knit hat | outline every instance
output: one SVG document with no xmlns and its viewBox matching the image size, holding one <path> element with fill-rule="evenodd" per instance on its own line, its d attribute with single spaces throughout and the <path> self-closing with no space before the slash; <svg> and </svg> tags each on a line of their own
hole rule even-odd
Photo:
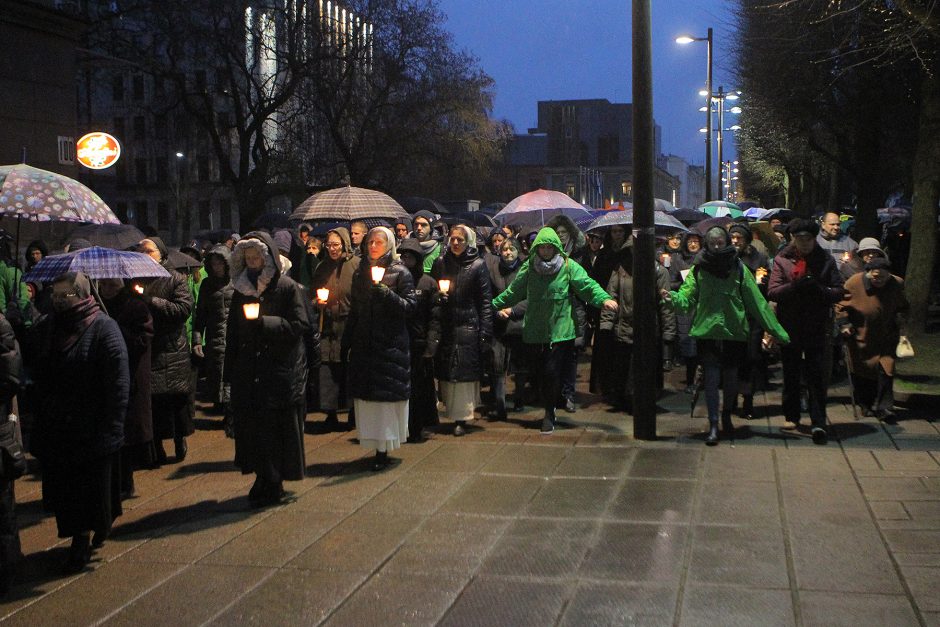
<svg viewBox="0 0 940 627">
<path fill-rule="evenodd" d="M 733 224 L 728 228 L 729 235 L 733 234 L 736 232 L 741 234 L 744 238 L 747 244 L 751 243 L 753 239 L 753 235 L 750 229 L 747 225 L 741 224 Z"/>
<path fill-rule="evenodd" d="M 430 224 L 432 224 L 438 219 L 436 215 L 426 210 L 420 210 L 413 215 L 413 220 L 418 218 L 422 218 L 426 220 Z"/>
<path fill-rule="evenodd" d="M 286 254 L 290 252 L 292 244 L 292 237 L 290 232 L 286 230 L 278 230 L 273 234 L 273 238 L 278 249 L 281 253 Z"/>
<path fill-rule="evenodd" d="M 805 218 L 795 218 L 788 223 L 788 232 L 791 237 L 797 234 L 803 233 L 807 233 L 815 237 L 819 232 L 819 226 L 817 222 L 811 219 Z"/>
<path fill-rule="evenodd" d="M 890 262 L 886 258 L 882 257 L 874 257 L 868 262 L 864 266 L 866 271 L 869 271 L 879 269 L 890 270 Z"/>
</svg>

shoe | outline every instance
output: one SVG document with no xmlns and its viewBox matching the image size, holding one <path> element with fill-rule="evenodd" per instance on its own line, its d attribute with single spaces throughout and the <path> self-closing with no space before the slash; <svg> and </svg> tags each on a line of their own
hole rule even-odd
<svg viewBox="0 0 940 627">
<path fill-rule="evenodd" d="M 548 434 L 552 434 L 554 431 L 554 422 L 552 418 L 547 416 L 543 418 L 540 430 L 541 434 L 547 435 Z"/>
<path fill-rule="evenodd" d="M 741 411 L 739 414 L 740 417 L 746 420 L 753 420 L 753 396 L 745 395 L 743 398 L 743 402 Z"/>
<path fill-rule="evenodd" d="M 453 432 L 453 436 L 458 437 L 463 436 L 466 432 L 465 428 L 462 421 L 456 423 Z"/>
<path fill-rule="evenodd" d="M 897 415 L 893 411 L 888 410 L 881 412 L 880 417 L 879 415 L 880 420 L 889 425 L 897 425 Z"/>
<path fill-rule="evenodd" d="M 820 427 L 814 427 L 812 430 L 812 439 L 815 444 L 819 445 L 823 445 L 827 444 L 828 438 L 826 431 Z"/>
<path fill-rule="evenodd" d="M 159 466 L 167 463 L 168 459 L 167 455 L 164 448 L 163 441 L 160 439 L 154 439 L 155 459 L 155 467 L 159 467 Z"/>
<path fill-rule="evenodd" d="M 674 366 L 672 361 L 667 359 L 668 360 L 664 360 L 663 365 L 663 371 L 666 372 L 670 372 L 672 371 Z"/>
<path fill-rule="evenodd" d="M 91 558 L 92 549 L 90 545 L 89 535 L 85 534 L 73 536 L 72 543 L 69 550 L 69 554 L 62 568 L 66 574 L 74 574 L 82 571 L 87 565 Z"/>
<path fill-rule="evenodd" d="M 102 547 L 107 539 L 109 535 L 109 531 L 103 531 L 99 532 L 95 532 L 92 537 L 91 542 L 91 546 L 96 549 Z"/>
<path fill-rule="evenodd" d="M 492 411 L 487 416 L 487 420 L 491 422 L 502 421 L 507 421 L 507 414 L 504 412 Z"/>
<path fill-rule="evenodd" d="M 389 460 L 387 452 L 379 452 L 377 451 L 372 463 L 371 468 L 372 472 L 378 472 L 386 468 L 389 464 Z"/>
<path fill-rule="evenodd" d="M 723 413 L 721 419 L 721 429 L 725 434 L 729 435 L 734 432 L 734 426 L 731 418 L 730 413 Z"/>
<path fill-rule="evenodd" d="M 328 431 L 334 431 L 338 430 L 339 424 L 336 412 L 334 411 L 328 411 L 324 423 L 324 425 Z"/>
<path fill-rule="evenodd" d="M 177 463 L 184 461 L 187 455 L 188 451 L 188 446 L 185 437 L 179 437 L 181 438 L 176 438 L 174 442 L 175 446 L 175 455 Z"/>
<path fill-rule="evenodd" d="M 786 420 L 783 424 L 782 428 L 788 430 L 795 430 L 799 428 L 799 423 L 794 421 Z"/>
<path fill-rule="evenodd" d="M 514 401 L 513 410 L 515 412 L 520 412 L 524 411 L 525 407 L 525 403 L 521 399 L 517 399 Z"/>
<path fill-rule="evenodd" d="M 572 398 L 566 398 L 564 405 L 564 410 L 569 413 L 574 413 L 577 409 L 575 404 Z"/>
<path fill-rule="evenodd" d="M 706 437 L 705 442 L 707 446 L 717 446 L 719 438 L 718 426 L 717 419 L 716 421 L 711 422 L 709 431 Z"/>
<path fill-rule="evenodd" d="M 258 476 L 249 491 L 248 496 L 249 501 L 254 505 L 260 502 L 264 496 L 265 484 L 263 480 Z"/>
</svg>

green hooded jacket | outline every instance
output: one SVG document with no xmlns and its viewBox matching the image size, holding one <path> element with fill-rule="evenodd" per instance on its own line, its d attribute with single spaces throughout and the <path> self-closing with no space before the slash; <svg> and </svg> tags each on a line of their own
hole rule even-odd
<svg viewBox="0 0 940 627">
<path fill-rule="evenodd" d="M 723 279 L 693 266 L 679 290 L 670 293 L 674 306 L 681 312 L 687 312 L 694 309 L 690 337 L 705 339 L 746 341 L 750 332 L 746 313 L 760 321 L 762 327 L 780 342 L 789 343 L 789 337 L 761 293 L 749 269 L 738 262 L 738 270 L 733 270 Z"/>
<path fill-rule="evenodd" d="M 576 339 L 576 322 L 571 300 L 572 294 L 594 307 L 600 308 L 610 297 L 602 287 L 588 276 L 587 272 L 576 262 L 570 259 L 563 253 L 560 239 L 552 228 L 544 227 L 539 232 L 531 247 L 531 255 L 523 264 L 511 284 L 493 300 L 493 308 L 500 309 L 513 306 L 527 299 L 528 305 L 523 321 L 523 342 L 533 344 L 549 344 Z M 553 275 L 541 275 L 529 266 L 537 258 L 536 247 L 542 244 L 552 244 L 564 259 L 561 269 Z"/>
</svg>

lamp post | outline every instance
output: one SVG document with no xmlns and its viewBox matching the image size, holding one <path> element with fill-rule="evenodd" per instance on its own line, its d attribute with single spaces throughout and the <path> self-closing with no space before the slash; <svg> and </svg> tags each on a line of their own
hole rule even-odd
<svg viewBox="0 0 940 627">
<path fill-rule="evenodd" d="M 725 100 L 733 101 L 739 99 L 739 91 L 724 92 L 723 86 L 720 86 L 717 93 L 713 94 L 713 98 L 717 103 L 718 118 L 717 137 L 718 163 L 722 168 L 724 163 L 723 158 L 723 136 L 724 126 Z M 741 112 L 739 108 L 735 107 L 728 112 L 736 113 Z M 709 118 L 711 117 L 709 111 Z"/>
<path fill-rule="evenodd" d="M 705 136 L 706 148 L 705 171 L 705 202 L 713 200 L 712 191 L 712 154 L 711 150 L 712 118 L 711 113 L 712 91 L 713 28 L 708 28 L 706 37 L 695 37 L 684 35 L 676 38 L 676 43 L 685 44 L 704 40 L 707 44 L 707 63 L 706 86 L 703 95 L 706 100 L 706 131 Z"/>
</svg>

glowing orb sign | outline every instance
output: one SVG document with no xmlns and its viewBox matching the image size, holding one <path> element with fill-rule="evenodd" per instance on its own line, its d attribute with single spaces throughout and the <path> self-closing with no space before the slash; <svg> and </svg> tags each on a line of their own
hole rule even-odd
<svg viewBox="0 0 940 627">
<path fill-rule="evenodd" d="M 85 135 L 76 142 L 76 159 L 85 167 L 97 170 L 105 169 L 111 166 L 119 159 L 121 152 L 120 144 L 115 137 L 103 132 L 93 132 Z"/>
</svg>

